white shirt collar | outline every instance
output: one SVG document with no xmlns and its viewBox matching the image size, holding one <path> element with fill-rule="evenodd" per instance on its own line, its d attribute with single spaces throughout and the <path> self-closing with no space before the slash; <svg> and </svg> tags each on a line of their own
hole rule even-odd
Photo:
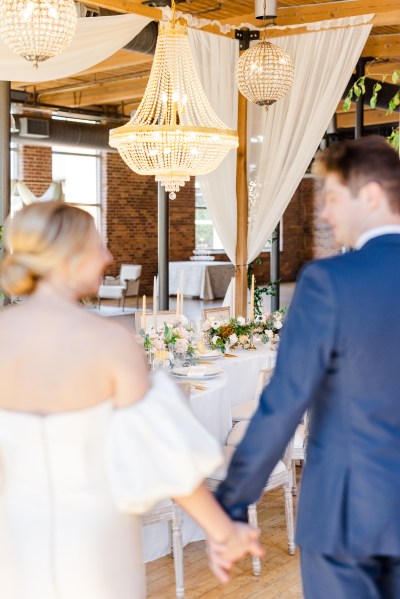
<svg viewBox="0 0 400 599">
<path fill-rule="evenodd" d="M 385 225 L 370 229 L 362 234 L 357 240 L 353 248 L 358 250 L 362 248 L 368 241 L 376 237 L 389 234 L 400 234 L 400 225 Z"/>
</svg>

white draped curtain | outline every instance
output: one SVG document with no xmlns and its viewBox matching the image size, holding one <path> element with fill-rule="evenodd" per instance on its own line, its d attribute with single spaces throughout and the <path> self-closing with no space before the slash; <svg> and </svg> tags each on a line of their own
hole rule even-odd
<svg viewBox="0 0 400 599">
<path fill-rule="evenodd" d="M 294 83 L 290 93 L 267 111 L 253 104 L 248 104 L 248 160 L 249 202 L 248 262 L 253 261 L 262 250 L 284 212 L 314 155 L 340 100 L 371 29 L 368 23 L 373 15 L 332 20 L 314 24 L 313 30 L 307 33 L 278 38 L 270 41 L 284 48 L 291 56 L 295 65 Z M 238 41 L 197 30 L 189 29 L 189 36 L 193 57 L 206 93 L 217 114 L 230 128 L 237 129 L 237 90 L 234 79 L 234 71 L 238 56 Z M 220 167 L 212 173 L 197 178 L 216 230 L 231 261 L 236 263 L 236 153 L 231 151 Z"/>
<path fill-rule="evenodd" d="M 0 80 L 31 82 L 37 82 L 58 79 L 73 75 L 91 67 L 104 60 L 126 45 L 133 38 L 150 22 L 149 18 L 136 15 L 119 15 L 115 16 L 79 18 L 76 33 L 71 44 L 65 52 L 40 64 L 37 69 L 23 58 L 13 53 L 0 38 Z"/>
<path fill-rule="evenodd" d="M 352 19 L 351 26 L 347 18 L 319 24 L 319 30 L 304 34 L 277 38 L 271 40 L 289 53 L 295 63 L 295 73 L 293 85 L 289 94 L 266 111 L 252 103 L 248 107 L 248 176 L 250 184 L 249 203 L 248 264 L 259 255 L 283 214 L 314 155 L 336 109 L 371 30 L 371 24 L 358 25 L 370 20 L 371 15 Z"/>
<path fill-rule="evenodd" d="M 231 129 L 237 130 L 237 112 L 238 96 L 235 85 L 234 74 L 239 52 L 238 41 L 229 38 L 189 28 L 189 40 L 194 61 L 207 97 L 217 115 Z M 228 256 L 232 262 L 236 263 L 236 243 L 237 213 L 236 190 L 236 151 L 231 151 L 217 169 L 211 173 L 195 178 L 198 182 L 207 207 L 212 217 L 213 223 Z"/>
</svg>

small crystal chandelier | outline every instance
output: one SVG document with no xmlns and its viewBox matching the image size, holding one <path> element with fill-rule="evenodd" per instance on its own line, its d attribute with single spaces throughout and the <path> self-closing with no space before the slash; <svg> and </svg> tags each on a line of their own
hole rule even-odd
<svg viewBox="0 0 400 599">
<path fill-rule="evenodd" d="M 175 2 L 172 1 L 172 22 L 160 23 L 158 39 L 153 64 L 144 96 L 133 118 L 125 125 L 110 131 L 110 146 L 117 148 L 122 158 L 133 171 L 142 175 L 155 175 L 155 180 L 160 182 L 170 194 L 170 199 L 175 199 L 176 193 L 192 176 L 206 174 L 214 170 L 225 157 L 229 150 L 238 147 L 238 139 L 236 131 L 230 130 L 215 114 L 205 94 L 194 65 L 190 50 L 186 28 L 175 21 Z"/>
<path fill-rule="evenodd" d="M 12 51 L 33 63 L 37 69 L 38 64 L 65 51 L 70 44 L 76 31 L 77 21 L 77 12 L 75 2 L 71 0 L 0 0 L 0 34 L 4 42 Z"/>
<path fill-rule="evenodd" d="M 242 94 L 251 102 L 267 108 L 286 95 L 292 85 L 294 76 L 294 66 L 290 56 L 281 48 L 271 43 L 266 40 L 266 27 L 264 27 L 262 38 L 258 43 L 244 52 L 239 59 L 235 73 L 237 86 Z M 263 18 L 267 20 L 266 11 L 266 0 L 263 0 L 264 8 Z"/>
</svg>

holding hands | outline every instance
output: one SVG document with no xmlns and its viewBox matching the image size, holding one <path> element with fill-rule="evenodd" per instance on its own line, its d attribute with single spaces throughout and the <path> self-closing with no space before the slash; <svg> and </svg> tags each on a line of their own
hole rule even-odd
<svg viewBox="0 0 400 599">
<path fill-rule="evenodd" d="M 260 535 L 260 531 L 249 525 L 241 522 L 232 522 L 230 532 L 224 541 L 217 540 L 209 535 L 207 538 L 207 551 L 209 562 L 209 567 L 216 577 L 223 583 L 227 583 L 230 578 L 230 571 L 235 563 L 247 555 L 258 557 L 264 556 L 264 551 L 258 540 Z"/>
</svg>

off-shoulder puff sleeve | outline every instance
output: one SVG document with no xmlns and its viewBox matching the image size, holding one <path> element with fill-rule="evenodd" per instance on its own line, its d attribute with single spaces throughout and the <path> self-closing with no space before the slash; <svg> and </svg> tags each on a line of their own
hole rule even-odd
<svg viewBox="0 0 400 599">
<path fill-rule="evenodd" d="M 107 472 L 112 494 L 117 505 L 121 511 L 140 514 L 148 510 L 158 501 L 168 498 L 190 495 L 203 480 L 214 472 L 222 462 L 221 451 L 217 441 L 205 430 L 192 413 L 181 391 L 164 372 L 156 372 L 153 377 L 151 388 L 142 400 L 127 407 L 114 410 L 109 427 L 106 450 Z"/>
</svg>

